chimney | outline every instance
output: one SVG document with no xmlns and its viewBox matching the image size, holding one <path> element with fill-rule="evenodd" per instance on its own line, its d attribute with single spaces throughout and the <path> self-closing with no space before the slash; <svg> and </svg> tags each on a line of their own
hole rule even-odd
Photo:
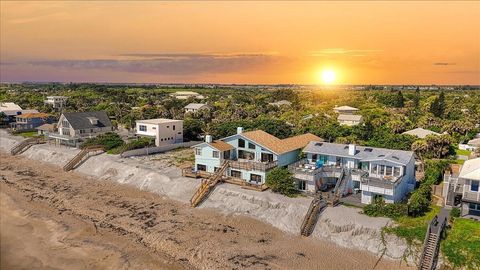
<svg viewBox="0 0 480 270">
<path fill-rule="evenodd" d="M 212 142 L 212 136 L 210 135 L 206 135 L 205 138 L 205 142 L 210 143 Z"/>
<path fill-rule="evenodd" d="M 355 144 L 349 144 L 348 153 L 350 156 L 354 156 L 356 152 L 356 148 Z"/>
<path fill-rule="evenodd" d="M 243 127 L 237 127 L 237 134 L 239 134 L 243 133 Z"/>
</svg>

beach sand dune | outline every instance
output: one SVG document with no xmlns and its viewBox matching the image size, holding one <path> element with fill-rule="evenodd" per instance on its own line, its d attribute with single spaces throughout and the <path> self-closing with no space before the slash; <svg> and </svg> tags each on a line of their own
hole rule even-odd
<svg viewBox="0 0 480 270">
<path fill-rule="evenodd" d="M 1 269 L 212 269 L 374 269 L 410 269 L 403 264 L 383 259 L 376 266 L 378 258 L 368 252 L 340 247 L 330 242 L 315 240 L 285 233 L 271 226 L 254 219 L 239 215 L 225 215 L 209 209 L 192 209 L 188 205 L 128 186 L 105 180 L 93 179 L 74 172 L 67 173 L 56 167 L 45 163 L 35 162 L 20 156 L 13 157 L 0 152 L 1 244 Z"/>
</svg>

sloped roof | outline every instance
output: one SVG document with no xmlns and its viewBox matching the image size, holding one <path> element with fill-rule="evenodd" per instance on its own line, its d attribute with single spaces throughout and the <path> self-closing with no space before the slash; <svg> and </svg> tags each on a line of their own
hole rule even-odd
<svg viewBox="0 0 480 270">
<path fill-rule="evenodd" d="M 40 126 L 35 129 L 40 130 L 54 132 L 56 129 L 56 125 L 54 124 L 44 124 Z"/>
<path fill-rule="evenodd" d="M 462 167 L 459 176 L 460 178 L 478 180 L 480 180 L 480 158 L 476 158 L 474 159 L 466 160 Z"/>
<path fill-rule="evenodd" d="M 480 146 L 480 138 L 476 138 L 476 139 L 469 140 L 467 144 L 469 145 L 476 146 Z"/>
<path fill-rule="evenodd" d="M 345 144 L 340 144 L 330 143 L 324 142 L 312 141 L 305 147 L 304 152 L 309 153 L 353 158 L 364 161 L 384 160 L 405 165 L 414 157 L 414 153 L 411 151 L 396 150 L 390 149 L 369 147 L 359 146 L 355 146 L 356 150 L 354 155 L 352 156 L 348 154 L 349 149 L 349 145 Z"/>
<path fill-rule="evenodd" d="M 208 105 L 204 103 L 191 103 L 187 105 L 183 108 L 188 109 L 200 109 L 206 106 L 208 107 Z"/>
<path fill-rule="evenodd" d="M 284 139 L 280 139 L 262 130 L 257 130 L 241 133 L 240 135 L 278 154 L 289 152 L 297 149 L 302 148 L 309 142 L 313 140 L 321 141 L 322 139 L 314 135 L 309 133 L 288 138 Z"/>
<path fill-rule="evenodd" d="M 406 134 L 418 137 L 418 138 L 422 138 L 422 139 L 429 135 L 440 135 L 439 133 L 429 130 L 421 128 L 415 128 L 417 129 L 410 130 L 403 133 L 404 134 Z"/>
<path fill-rule="evenodd" d="M 338 116 L 338 120 L 341 121 L 361 121 L 362 117 L 361 115 L 351 115 L 345 114 L 341 114 Z"/>
<path fill-rule="evenodd" d="M 111 127 L 112 125 L 107 115 L 104 111 L 95 111 L 91 112 L 75 112 L 63 113 L 64 116 L 75 130 L 81 129 L 85 129 L 103 127 Z M 98 124 L 94 125 L 90 122 L 89 117 L 98 118 Z"/>
<path fill-rule="evenodd" d="M 4 111 L 15 110 L 20 111 L 23 109 L 20 106 L 12 102 L 0 102 L 0 111 Z"/>
<path fill-rule="evenodd" d="M 340 107 L 335 107 L 334 110 L 339 111 L 358 111 L 359 109 L 349 106 L 338 106 Z"/>
<path fill-rule="evenodd" d="M 36 112 L 38 113 L 33 112 L 35 113 L 25 113 L 17 116 L 17 118 L 46 118 L 50 116 L 50 115 L 46 113 L 42 113 Z"/>
<path fill-rule="evenodd" d="M 234 148 L 233 146 L 225 142 L 218 140 L 216 140 L 211 143 L 207 143 L 211 146 L 216 149 L 220 151 L 226 151 L 230 150 Z"/>
</svg>

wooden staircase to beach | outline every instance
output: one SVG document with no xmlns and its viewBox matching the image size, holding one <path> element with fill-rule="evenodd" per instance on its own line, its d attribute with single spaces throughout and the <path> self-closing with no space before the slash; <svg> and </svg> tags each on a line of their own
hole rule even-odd
<svg viewBox="0 0 480 270">
<path fill-rule="evenodd" d="M 424 242 L 424 245 L 418 269 L 421 270 L 431 270 L 435 269 L 437 264 L 440 245 L 440 242 L 444 231 L 447 224 L 448 213 L 446 209 L 442 209 L 439 215 L 434 217 L 430 223 L 427 230 Z"/>
<path fill-rule="evenodd" d="M 46 142 L 44 138 L 36 137 L 32 138 L 29 138 L 21 142 L 13 147 L 10 151 L 11 155 L 16 155 L 21 153 L 25 151 L 33 145 L 37 144 L 41 144 Z"/>
<path fill-rule="evenodd" d="M 322 209 L 326 207 L 327 205 L 326 201 L 322 197 L 321 193 L 318 193 L 314 198 L 311 203 L 302 223 L 300 230 L 300 234 L 303 236 L 307 237 L 312 233 L 318 219 L 320 213 Z"/>
<path fill-rule="evenodd" d="M 326 198 L 328 205 L 333 207 L 339 203 L 340 199 L 343 195 L 348 182 L 349 177 L 351 177 L 351 176 L 350 172 L 344 169 L 342 169 L 342 171 L 338 180 L 333 190 L 333 194 L 327 194 Z"/>
<path fill-rule="evenodd" d="M 203 180 L 200 186 L 192 197 L 190 201 L 192 207 L 195 207 L 199 205 L 219 182 L 222 181 L 223 175 L 226 170 L 229 166 L 229 162 L 225 161 L 219 170 L 212 175 L 207 179 Z"/>
<path fill-rule="evenodd" d="M 64 171 L 69 171 L 74 169 L 84 158 L 88 158 L 88 154 L 95 152 L 104 151 L 104 147 L 102 146 L 89 146 L 83 149 L 68 162 L 63 168 Z"/>
</svg>

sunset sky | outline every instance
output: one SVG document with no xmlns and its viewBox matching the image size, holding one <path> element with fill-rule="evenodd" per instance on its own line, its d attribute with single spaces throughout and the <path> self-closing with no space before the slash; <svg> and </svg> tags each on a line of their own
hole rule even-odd
<svg viewBox="0 0 480 270">
<path fill-rule="evenodd" d="M 335 74 L 335 84 L 480 84 L 480 2 L 281 2 L 34 2 L 14 2 L 2 1 L 0 12 L 0 78 L 2 82 L 40 81 L 83 82 L 233 83 L 287 83 L 310 84 L 324 83 L 325 71 Z"/>
</svg>

